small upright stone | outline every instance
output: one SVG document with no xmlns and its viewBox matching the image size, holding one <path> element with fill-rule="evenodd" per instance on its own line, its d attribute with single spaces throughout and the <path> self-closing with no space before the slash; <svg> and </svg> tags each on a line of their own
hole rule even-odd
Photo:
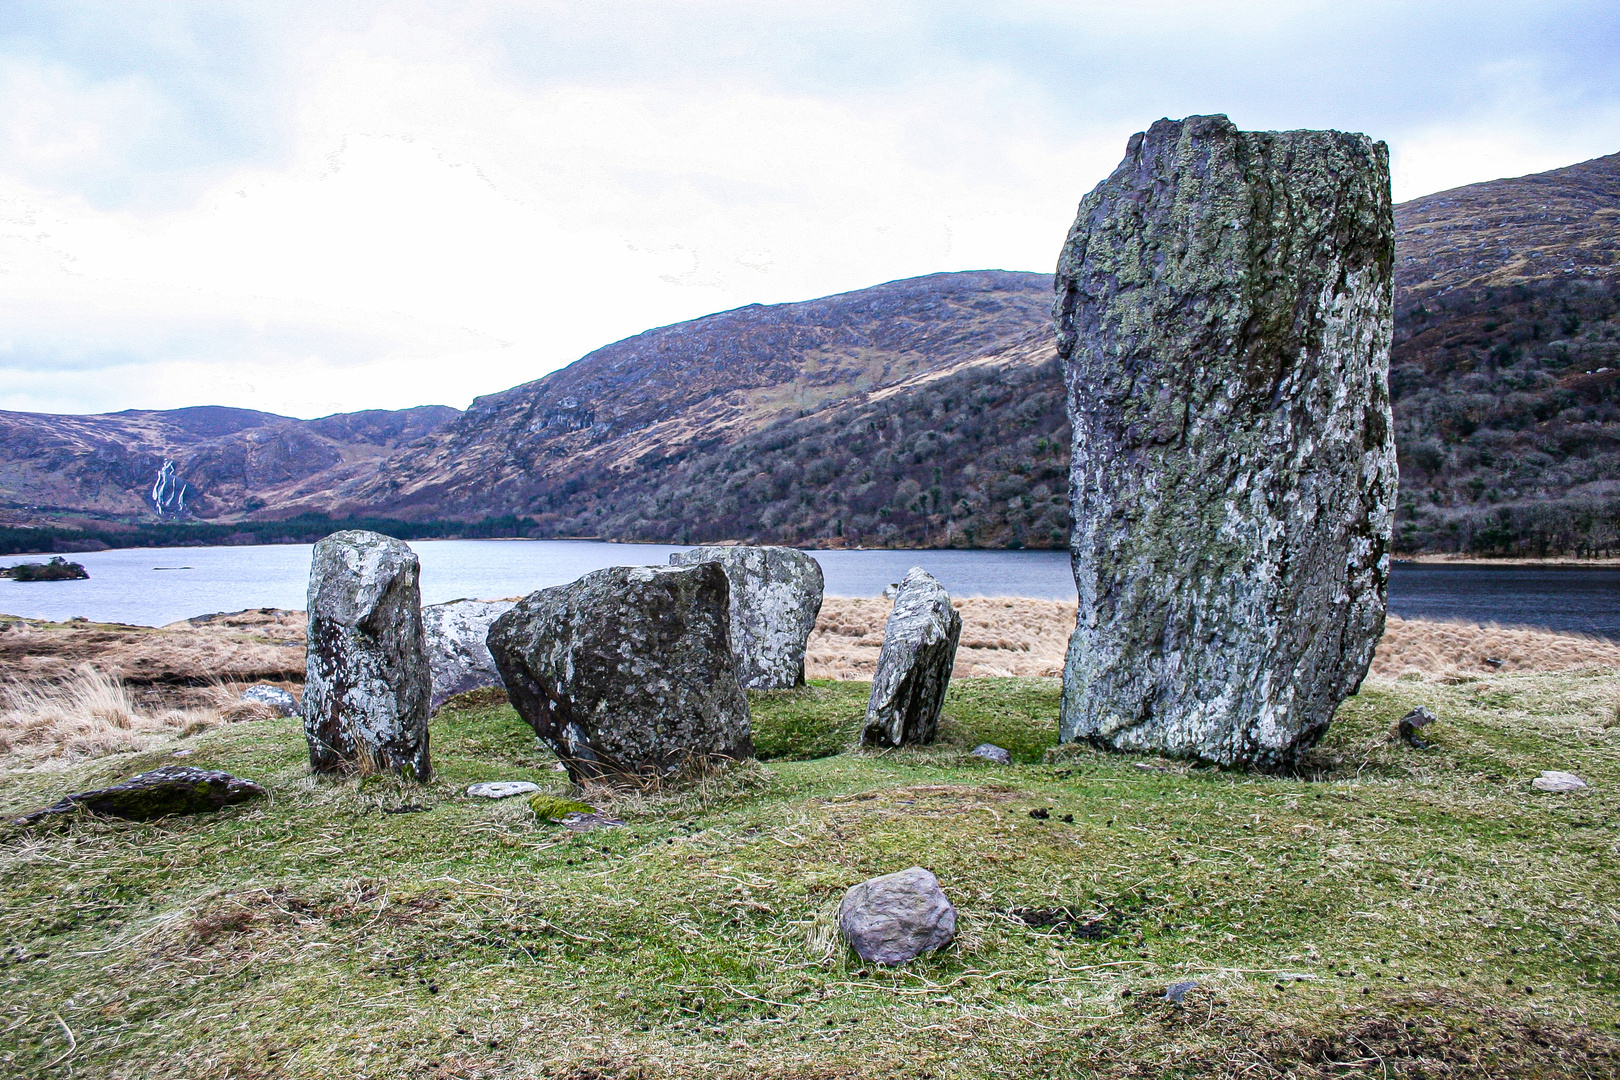
<svg viewBox="0 0 1620 1080">
<path fill-rule="evenodd" d="M 753 757 L 748 705 L 729 645 L 729 593 L 726 574 L 716 562 L 705 562 L 689 567 L 613 567 L 589 573 L 571 584 L 538 590 L 495 621 L 487 641 L 515 709 L 564 763 L 575 782 L 600 777 L 642 783 L 664 779 L 706 762 Z"/>
<path fill-rule="evenodd" d="M 912 567 L 898 586 L 894 607 L 887 621 L 861 740 L 865 745 L 893 746 L 934 742 L 963 623 L 941 583 L 919 567 Z"/>
<path fill-rule="evenodd" d="M 486 642 L 488 631 L 498 617 L 516 605 L 514 601 L 484 601 L 463 599 L 424 607 L 422 614 L 432 680 L 430 713 L 435 713 L 450 697 L 479 688 L 502 685 L 500 676 Z"/>
<path fill-rule="evenodd" d="M 1058 262 L 1054 316 L 1072 429 L 1073 561 L 1080 606 L 1064 674 L 1060 738 L 1233 765 L 1286 766 L 1322 736 L 1341 701 L 1360 687 L 1384 625 L 1396 470 L 1388 381 L 1394 247 L 1387 147 L 1363 135 L 1332 131 L 1244 132 L 1221 115 L 1159 121 L 1130 140 L 1125 161 L 1083 200 Z"/>
<path fill-rule="evenodd" d="M 957 914 L 932 872 L 920 867 L 913 868 L 875 878 L 849 888 L 840 904 L 839 927 L 850 944 L 865 962 L 892 966 L 906 963 L 923 953 L 947 946 L 954 938 Z"/>
<path fill-rule="evenodd" d="M 669 556 L 671 565 L 690 565 L 710 561 L 719 562 L 727 575 L 730 591 L 730 639 L 741 683 L 745 689 L 788 689 L 803 684 L 806 642 L 815 624 L 823 599 L 824 579 L 820 564 L 807 553 L 788 547 L 704 546 Z"/>
<path fill-rule="evenodd" d="M 377 771 L 407 774 L 420 781 L 429 780 L 428 709 L 432 686 L 420 606 L 418 558 L 405 543 L 373 532 L 347 529 L 330 535 L 315 545 L 308 594 L 308 650 L 303 712 L 312 768 L 319 772 L 341 772 L 362 764 Z"/>
</svg>

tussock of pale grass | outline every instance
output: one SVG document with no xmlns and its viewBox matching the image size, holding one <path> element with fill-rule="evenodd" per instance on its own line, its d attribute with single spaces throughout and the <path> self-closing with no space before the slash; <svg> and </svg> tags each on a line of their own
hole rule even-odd
<svg viewBox="0 0 1620 1080">
<path fill-rule="evenodd" d="M 1524 628 L 1400 618 L 1391 614 L 1372 666 L 1372 674 L 1393 678 L 1404 676 L 1440 680 L 1497 673 L 1568 671 L 1587 667 L 1620 669 L 1620 644 L 1589 636 Z M 1075 603 L 1015 598 L 967 598 L 953 601 L 964 621 L 954 674 L 955 678 L 983 676 L 1059 677 L 1076 616 Z M 828 597 L 807 646 L 806 678 L 860 680 L 873 678 L 891 602 L 885 599 Z"/>
<path fill-rule="evenodd" d="M 187 709 L 143 710 L 136 705 L 127 687 L 117 678 L 93 666 L 84 664 L 64 683 L 12 683 L 0 697 L 0 753 L 40 764 L 50 759 L 82 759 L 116 753 L 143 750 L 173 738 L 212 728 L 224 722 L 218 709 Z"/>
</svg>

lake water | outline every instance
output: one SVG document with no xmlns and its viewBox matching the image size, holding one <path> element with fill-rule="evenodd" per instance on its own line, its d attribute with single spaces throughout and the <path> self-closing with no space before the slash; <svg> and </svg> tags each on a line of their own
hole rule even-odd
<svg viewBox="0 0 1620 1080">
<path fill-rule="evenodd" d="M 98 621 L 157 626 L 199 614 L 257 607 L 304 608 L 311 551 L 310 545 L 122 549 L 70 556 L 89 570 L 89 581 L 19 583 L 0 578 L 0 613 L 61 621 L 79 614 Z M 1390 609 L 1401 616 L 1467 620 L 1575 631 L 1620 640 L 1620 568 L 1509 567 L 1397 564 L 1392 572 Z M 422 564 L 423 602 L 515 596 L 573 580 L 587 572 L 610 565 L 663 564 L 681 547 L 573 541 L 467 540 L 412 542 Z M 1076 596 L 1067 556 L 1060 551 L 813 551 L 824 570 L 828 595 L 875 596 L 916 564 L 928 569 L 954 596 L 1015 596 L 1072 600 Z M 0 564 L 41 560 L 43 556 L 0 557 Z"/>
</svg>

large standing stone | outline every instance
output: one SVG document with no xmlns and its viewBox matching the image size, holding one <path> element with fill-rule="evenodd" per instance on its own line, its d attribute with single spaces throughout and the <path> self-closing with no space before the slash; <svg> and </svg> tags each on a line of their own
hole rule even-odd
<svg viewBox="0 0 1620 1080">
<path fill-rule="evenodd" d="M 946 946 L 953 940 L 957 919 L 956 910 L 942 891 L 934 874 L 919 866 L 875 878 L 849 888 L 840 905 L 839 926 L 851 945 L 864 961 L 890 966 L 902 964 L 926 952 Z"/>
<path fill-rule="evenodd" d="M 712 560 L 721 564 L 728 579 L 730 591 L 730 638 L 740 681 L 745 689 L 783 689 L 803 685 L 805 649 L 823 600 L 824 578 L 819 562 L 804 552 L 786 547 L 704 546 L 669 556 L 672 565 L 691 565 Z"/>
<path fill-rule="evenodd" d="M 501 685 L 501 678 L 486 643 L 488 631 L 498 617 L 515 606 L 515 601 L 481 601 L 464 599 L 423 607 L 422 614 L 432 682 L 430 713 L 435 712 L 452 696 L 483 687 Z"/>
<path fill-rule="evenodd" d="M 901 582 L 885 630 L 866 715 L 862 743 L 895 747 L 912 743 L 932 743 L 936 738 L 939 719 L 954 663 L 962 623 L 941 583 L 919 567 L 912 567 Z"/>
<path fill-rule="evenodd" d="M 1361 135 L 1328 131 L 1240 132 L 1223 116 L 1194 116 L 1132 137 L 1123 164 L 1083 200 L 1058 265 L 1054 313 L 1072 426 L 1073 563 L 1079 594 L 1079 618 L 1065 668 L 1061 736 L 1117 749 L 1146 750 L 1228 764 L 1284 765 L 1321 736 L 1340 701 L 1360 686 L 1383 628 L 1396 469 L 1386 372 L 1391 334 L 1393 230 L 1386 146 Z"/>
<path fill-rule="evenodd" d="M 613 567 L 589 573 L 571 584 L 536 591 L 494 622 L 487 641 L 515 709 L 557 754 L 575 781 L 603 777 L 641 782 L 667 777 L 709 761 L 753 756 L 747 699 L 738 681 L 728 636 L 729 612 L 727 576 L 718 564 L 710 562 L 688 567 Z"/>
<path fill-rule="evenodd" d="M 312 767 L 319 772 L 343 771 L 358 765 L 379 771 L 404 772 L 423 782 L 429 779 L 428 711 L 431 683 L 420 604 L 418 559 L 405 543 L 370 531 L 346 530 L 331 534 L 315 545 L 308 594 L 308 643 L 303 711 Z"/>
</svg>

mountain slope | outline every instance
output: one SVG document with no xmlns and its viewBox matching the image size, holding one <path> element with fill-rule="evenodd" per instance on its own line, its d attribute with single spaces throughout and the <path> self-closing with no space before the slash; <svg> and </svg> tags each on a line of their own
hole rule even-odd
<svg viewBox="0 0 1620 1080">
<path fill-rule="evenodd" d="M 468 517 L 531 512 L 588 473 L 628 477 L 646 466 L 747 435 L 766 424 L 997 351 L 1045 323 L 1050 281 L 1041 274 L 981 271 L 914 278 L 806 302 L 768 306 L 754 305 L 655 330 L 607 346 L 540 380 L 477 400 L 465 415 L 384 463 L 375 474 L 289 507 L 334 513 L 380 512 L 408 518 Z"/>
<path fill-rule="evenodd" d="M 372 410 L 305 421 L 253 410 L 212 407 L 75 416 L 0 411 L 0 506 L 25 520 L 63 513 L 103 519 L 196 517 L 206 519 L 239 517 L 265 505 L 285 503 L 307 492 L 328 490 L 356 470 L 365 470 L 404 444 L 423 437 L 460 414 L 442 405 L 395 411 Z"/>
</svg>

